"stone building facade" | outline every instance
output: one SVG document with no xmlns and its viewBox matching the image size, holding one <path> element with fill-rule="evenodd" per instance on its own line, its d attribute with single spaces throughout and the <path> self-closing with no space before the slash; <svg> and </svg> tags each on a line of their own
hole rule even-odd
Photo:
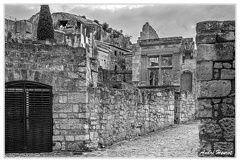
<svg viewBox="0 0 240 162">
<path fill-rule="evenodd" d="M 199 127 L 199 135 L 200 141 L 199 156 L 235 156 L 235 21 L 206 21 L 198 23 L 196 28 L 197 34 L 196 39 L 198 52 L 197 53 L 197 69 L 196 69 L 198 88 L 198 110 L 199 108 L 198 116 L 201 120 L 201 123 Z"/>
<path fill-rule="evenodd" d="M 196 68 L 196 54 L 194 51 L 194 43 L 192 38 L 172 37 L 163 38 L 159 38 L 155 30 L 151 27 L 149 23 L 146 23 L 143 27 L 138 42 L 133 49 L 132 65 L 133 77 L 133 83 L 140 88 L 154 89 L 152 88 L 162 89 L 172 87 L 175 91 L 175 109 L 175 117 L 176 123 L 188 121 L 195 118 L 196 112 L 196 101 L 195 103 L 196 95 L 196 78 L 195 72 Z"/>
</svg>

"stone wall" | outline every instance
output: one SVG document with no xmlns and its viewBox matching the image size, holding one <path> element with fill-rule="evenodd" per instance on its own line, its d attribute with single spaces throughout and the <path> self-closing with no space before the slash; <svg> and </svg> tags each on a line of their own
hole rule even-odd
<svg viewBox="0 0 240 162">
<path fill-rule="evenodd" d="M 87 127 L 89 131 L 84 137 L 91 138 L 89 142 L 86 146 L 90 148 L 94 148 L 113 144 L 113 143 L 124 140 L 127 140 L 133 137 L 147 133 L 170 125 L 174 123 L 174 92 L 170 90 L 160 90 L 156 91 L 150 90 L 141 90 L 137 89 L 127 90 L 122 90 L 102 88 L 88 88 L 88 94 L 89 104 L 86 110 L 86 116 L 89 120 Z"/>
<path fill-rule="evenodd" d="M 11 20 L 5 19 L 5 42 L 17 42 L 21 43 L 25 40 L 37 41 L 37 25 L 30 22 L 26 20 L 13 21 Z M 54 39 L 55 44 L 62 45 L 66 45 L 74 47 L 81 47 L 83 46 L 81 43 L 81 36 L 79 32 L 78 33 L 74 31 L 71 33 L 67 33 L 63 31 L 59 30 L 54 30 Z"/>
<path fill-rule="evenodd" d="M 198 116 L 201 120 L 201 123 L 199 127 L 199 135 L 200 141 L 199 156 L 235 156 L 235 21 L 207 21 L 198 23 L 196 29 L 197 33 L 196 40 L 198 52 L 197 55 L 197 65 L 196 74 L 198 82 Z"/>
<path fill-rule="evenodd" d="M 157 33 L 151 26 L 147 21 L 143 26 L 142 29 L 141 33 L 140 31 L 140 36 L 139 40 L 152 39 L 154 39 L 159 38 Z"/>
<path fill-rule="evenodd" d="M 21 80 L 35 81 L 53 86 L 53 150 L 70 150 L 82 144 L 81 134 L 85 134 L 84 129 L 84 125 L 87 121 L 83 118 L 81 118 L 86 108 L 87 99 L 86 84 L 86 53 L 84 48 L 76 48 L 60 45 L 54 45 L 54 46 L 38 44 L 38 45 L 33 44 L 5 43 L 5 82 Z"/>
<path fill-rule="evenodd" d="M 194 93 L 184 92 L 181 93 L 180 106 L 180 123 L 184 123 L 188 121 L 190 121 L 196 119 L 196 97 Z"/>
<path fill-rule="evenodd" d="M 14 20 L 5 19 L 5 41 L 10 41 L 17 42 L 21 43 L 22 41 L 27 39 L 36 40 L 37 38 L 37 25 L 33 24 L 30 22 L 26 20 Z"/>
<path fill-rule="evenodd" d="M 132 81 L 132 71 L 128 70 L 108 70 L 100 68 L 98 70 L 98 86 L 103 87 L 101 86 L 114 87 L 116 88 L 116 85 L 119 88 L 121 88 L 121 84 L 124 82 L 127 83 L 131 83 Z"/>
</svg>

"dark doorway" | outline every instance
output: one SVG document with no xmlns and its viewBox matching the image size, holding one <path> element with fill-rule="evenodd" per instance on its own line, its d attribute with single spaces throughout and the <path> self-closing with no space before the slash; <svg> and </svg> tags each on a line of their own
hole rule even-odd
<svg viewBox="0 0 240 162">
<path fill-rule="evenodd" d="M 5 84 L 5 153 L 20 153 L 24 152 L 28 153 L 47 152 L 52 152 L 52 88 L 51 86 L 35 82 L 25 81 L 13 81 Z"/>
</svg>

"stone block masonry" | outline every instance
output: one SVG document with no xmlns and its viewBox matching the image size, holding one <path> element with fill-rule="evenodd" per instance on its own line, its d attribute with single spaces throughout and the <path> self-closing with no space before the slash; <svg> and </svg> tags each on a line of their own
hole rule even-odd
<svg viewBox="0 0 240 162">
<path fill-rule="evenodd" d="M 87 139 L 90 138 L 85 135 L 88 130 L 85 126 L 89 119 L 88 120 L 85 113 L 86 111 L 87 95 L 86 80 L 86 53 L 84 48 L 75 48 L 63 45 L 52 45 L 54 46 L 39 44 L 33 44 L 5 43 L 5 82 L 23 80 L 34 81 L 50 85 L 53 87 L 53 103 L 52 107 L 53 111 L 53 150 L 58 151 L 84 149 L 83 138 Z"/>
<path fill-rule="evenodd" d="M 196 32 L 197 30 L 196 42 L 198 51 L 197 54 L 197 65 L 196 74 L 198 85 L 197 84 L 198 96 L 198 116 L 201 121 L 199 128 L 200 147 L 198 155 L 201 157 L 204 156 L 228 156 L 232 157 L 235 156 L 235 21 L 206 21 L 204 22 L 197 23 Z"/>
<path fill-rule="evenodd" d="M 138 89 L 132 90 L 124 90 L 104 88 L 88 88 L 89 97 L 89 103 L 86 110 L 86 114 L 89 114 L 88 120 L 89 122 L 86 126 L 90 131 L 86 134 L 89 139 L 87 146 L 88 147 L 93 149 L 98 147 L 110 145 L 117 142 L 130 139 L 136 136 L 142 135 L 155 130 L 163 128 L 170 125 L 174 123 L 174 92 L 170 90 L 160 90 L 156 91 L 150 90 L 142 90 Z"/>
<path fill-rule="evenodd" d="M 77 48 L 61 45 L 28 44 L 12 43 L 5 43 L 5 82 L 21 80 L 33 81 L 43 83 L 52 86 L 53 94 L 52 116 L 53 118 L 53 151 L 85 151 L 89 149 L 95 149 L 102 146 L 110 145 L 116 142 L 127 139 L 166 127 L 174 123 L 174 90 L 157 90 L 159 91 L 134 89 L 124 90 L 104 88 L 92 88 L 87 86 L 86 74 L 87 69 L 86 60 L 87 62 L 85 49 L 78 47 Z M 231 137 L 230 133 L 225 135 Z M 227 104 L 225 107 L 228 108 Z"/>
</svg>

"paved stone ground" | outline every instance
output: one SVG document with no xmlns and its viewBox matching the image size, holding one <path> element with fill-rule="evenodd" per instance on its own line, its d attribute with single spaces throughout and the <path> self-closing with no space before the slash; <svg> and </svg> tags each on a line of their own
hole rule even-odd
<svg viewBox="0 0 240 162">
<path fill-rule="evenodd" d="M 32 157 L 50 157 L 54 156 L 61 157 L 106 157 L 104 158 L 111 157 L 135 157 L 139 158 L 150 157 L 148 158 L 155 157 L 197 157 L 197 149 L 199 144 L 198 127 L 198 121 L 193 121 L 185 124 L 175 125 L 168 127 L 163 130 L 159 130 L 155 132 L 152 132 L 147 135 L 141 136 L 134 139 L 130 141 L 123 141 L 115 144 L 106 149 L 85 153 L 81 155 L 76 155 L 72 152 L 54 153 L 28 154 L 6 154 L 7 157 L 27 157 L 25 156 Z"/>
</svg>

